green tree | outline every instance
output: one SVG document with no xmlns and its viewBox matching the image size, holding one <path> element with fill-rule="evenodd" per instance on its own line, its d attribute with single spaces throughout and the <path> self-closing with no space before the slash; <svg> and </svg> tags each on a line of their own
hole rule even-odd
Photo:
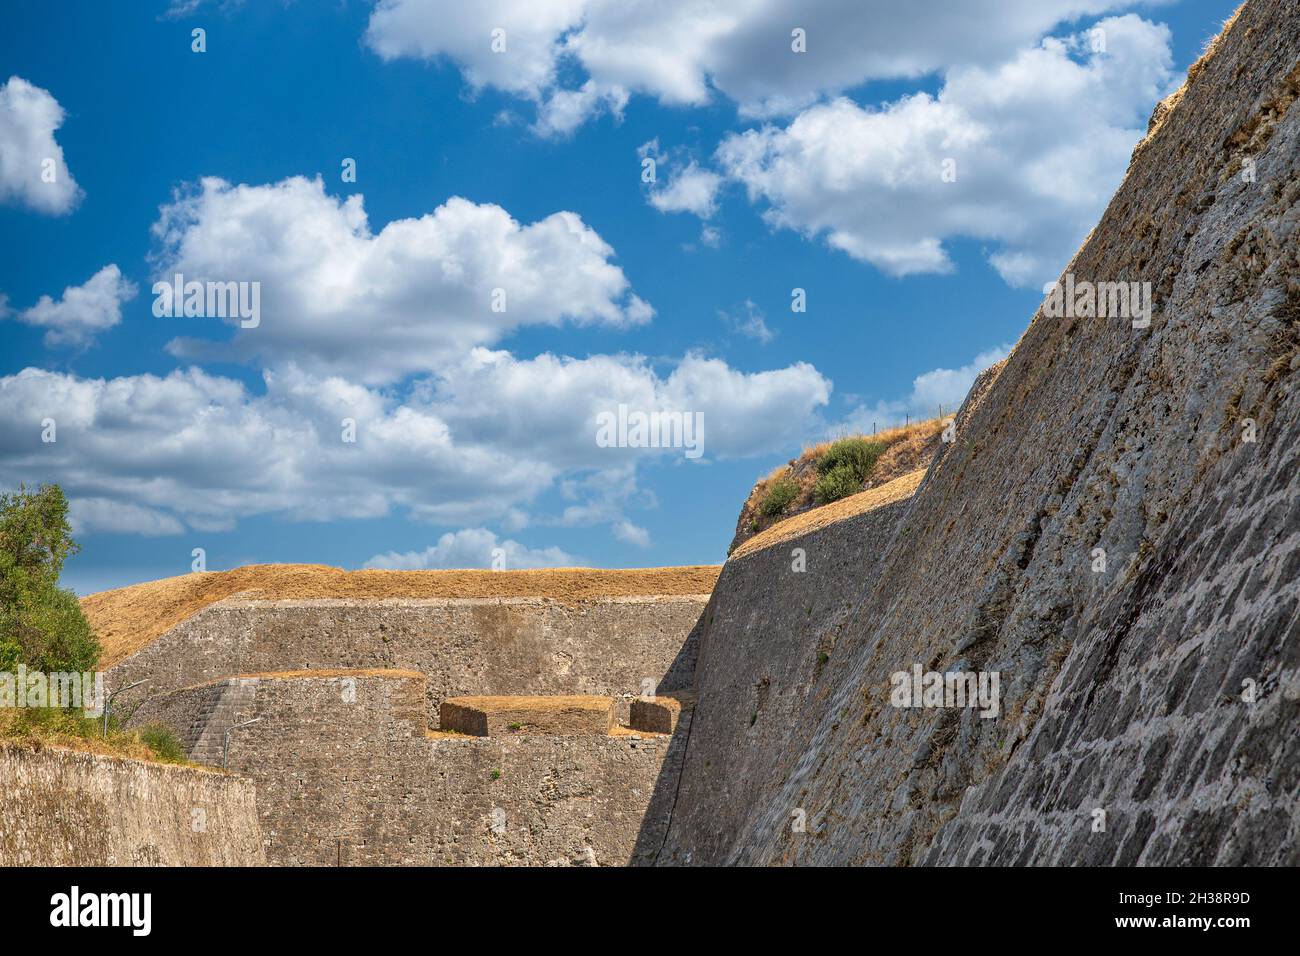
<svg viewBox="0 0 1300 956">
<path fill-rule="evenodd" d="M 0 493 L 0 670 L 13 670 L 19 663 L 44 672 L 93 670 L 102 651 L 72 591 L 58 587 L 59 577 L 65 560 L 79 550 L 71 535 L 67 500 L 59 485 L 43 485 L 34 490 L 21 485 L 15 493 Z"/>
</svg>

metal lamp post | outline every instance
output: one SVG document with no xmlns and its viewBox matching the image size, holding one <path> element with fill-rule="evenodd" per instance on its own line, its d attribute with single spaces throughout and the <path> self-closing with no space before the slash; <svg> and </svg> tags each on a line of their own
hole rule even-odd
<svg viewBox="0 0 1300 956">
<path fill-rule="evenodd" d="M 231 734 L 236 730 L 261 721 L 259 716 L 232 726 L 226 730 L 224 738 L 223 755 L 223 769 L 227 768 L 228 760 L 228 754 L 230 738 Z"/>
</svg>

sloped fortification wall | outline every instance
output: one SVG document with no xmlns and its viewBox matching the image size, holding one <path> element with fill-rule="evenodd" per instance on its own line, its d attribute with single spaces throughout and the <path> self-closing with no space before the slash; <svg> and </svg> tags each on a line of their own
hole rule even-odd
<svg viewBox="0 0 1300 956">
<path fill-rule="evenodd" d="M 1299 864 L 1300 576 L 1300 177 L 1300 8 L 1291 0 L 1251 0 L 1136 155 L 1123 185 L 1069 269 L 1081 281 L 1151 281 L 1156 309 L 1149 329 L 1118 318 L 1035 318 L 983 400 L 961 415 L 956 445 L 944 446 L 900 523 L 850 592 L 856 606 L 796 730 L 772 740 L 774 781 L 733 834 L 713 835 L 707 749 L 693 739 L 661 863 L 928 863 Z M 918 664 L 928 670 L 998 671 L 1003 711 L 990 721 L 969 710 L 898 709 L 889 703 L 890 675 Z M 738 625 L 706 636 L 700 686 L 715 680 L 712 645 L 751 639 Z M 692 738 L 715 735 L 703 694 Z M 721 585 L 715 598 L 714 621 L 729 618 Z M 805 812 L 808 830 L 793 833 L 790 815 Z M 809 550 L 809 588 L 816 572 L 817 549 Z"/>
<path fill-rule="evenodd" d="M 136 866 L 265 865 L 252 785 L 249 780 L 212 771 L 164 765 L 57 748 L 36 749 L 0 744 L 0 778 L 6 782 L 0 790 L 0 866 L 31 865 Z"/>
<path fill-rule="evenodd" d="M 268 860 L 275 865 L 501 865 L 591 862 L 626 865 L 638 850 L 638 830 L 646 845 L 659 846 L 666 823 L 668 793 L 655 789 L 674 744 L 669 737 L 623 735 L 604 737 L 529 736 L 486 738 L 426 734 L 422 674 L 358 671 L 235 678 L 179 691 L 148 701 L 134 719 L 167 722 L 183 735 L 197 758 L 204 740 L 224 737 L 224 729 L 257 717 L 260 722 L 235 730 L 230 737 L 229 768 L 253 779 Z M 207 758 L 220 759 L 219 748 Z"/>
<path fill-rule="evenodd" d="M 909 497 L 727 561 L 702 628 L 697 677 L 698 702 L 686 751 L 691 759 L 680 783 L 676 827 L 690 829 L 698 837 L 688 852 L 701 861 L 713 862 L 746 831 L 747 816 L 773 796 L 783 779 L 778 772 L 780 754 L 795 745 L 803 714 L 824 707 L 826 695 L 842 678 L 842 656 L 835 647 L 851 617 L 862 583 L 879 574 L 881 543 L 888 540 L 908 508 Z"/>
<path fill-rule="evenodd" d="M 109 671 L 107 682 L 113 688 L 147 677 L 150 686 L 123 696 L 123 702 L 237 674 L 321 668 L 391 668 L 415 670 L 427 676 L 427 715 L 435 727 L 439 705 L 445 697 L 490 694 L 638 694 L 646 678 L 663 688 L 690 685 L 696 641 L 689 639 L 708 596 L 681 596 L 619 597 L 568 605 L 537 598 L 251 601 L 228 599 L 205 608 Z"/>
</svg>

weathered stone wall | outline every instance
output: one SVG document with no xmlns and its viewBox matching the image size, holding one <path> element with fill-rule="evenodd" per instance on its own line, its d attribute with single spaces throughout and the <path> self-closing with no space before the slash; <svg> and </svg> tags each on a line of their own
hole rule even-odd
<svg viewBox="0 0 1300 956">
<path fill-rule="evenodd" d="M 678 738 L 651 735 L 466 737 L 426 733 L 423 676 L 412 672 L 355 672 L 316 677 L 306 674 L 236 678 L 151 699 L 133 718 L 133 722 L 163 721 L 181 733 L 213 712 L 213 699 L 229 700 L 236 690 L 239 704 L 224 718 L 225 727 L 258 717 L 259 721 L 231 734 L 229 768 L 253 779 L 268 859 L 278 865 L 500 865 L 590 862 L 624 864 L 661 842 L 670 796 L 660 785 L 663 767 Z M 190 733 L 185 737 L 196 748 L 205 735 Z"/>
<path fill-rule="evenodd" d="M 841 632 L 849 621 L 863 583 L 880 574 L 881 554 L 909 505 L 907 498 L 726 562 L 702 629 L 697 674 L 698 697 L 674 823 L 677 833 L 691 832 L 695 841 L 680 854 L 683 862 L 714 861 L 748 829 L 748 817 L 767 801 L 782 781 L 777 774 L 778 756 L 796 744 L 808 718 L 825 704 L 826 691 L 841 679 L 843 656 L 835 651 Z M 667 855 L 680 851 L 675 842 Z"/>
<path fill-rule="evenodd" d="M 700 597 L 618 597 L 571 606 L 536 598 L 501 599 L 246 601 L 233 598 L 208 606 L 108 672 L 109 689 L 147 678 L 151 684 L 119 698 L 124 709 L 146 696 L 245 673 L 327 668 L 391 668 L 415 670 L 427 676 L 426 709 L 431 726 L 436 726 L 439 705 L 445 697 L 530 694 L 594 694 L 616 696 L 640 693 L 645 678 L 664 688 L 691 684 L 696 641 L 689 639 L 708 598 Z"/>
<path fill-rule="evenodd" d="M 956 444 L 943 447 L 893 535 L 875 543 L 882 554 L 849 592 L 854 606 L 796 732 L 772 739 L 771 785 L 734 835 L 711 833 L 707 746 L 690 741 L 683 788 L 660 863 L 1293 864 L 1300 862 L 1300 457 L 1300 146 L 1300 7 L 1292 0 L 1251 0 L 1134 158 L 1127 179 L 1068 270 L 1084 281 L 1151 281 L 1156 309 L 1149 329 L 1119 318 L 1049 318 L 1039 313 L 983 398 L 959 415 Z M 967 710 L 891 707 L 890 674 L 915 666 L 1000 673 L 1003 711 L 992 721 Z M 705 638 L 700 687 L 714 682 L 711 645 L 752 639 L 739 625 L 716 631 Z M 714 604 L 714 618 L 736 617 L 721 583 Z M 703 735 L 711 700 L 702 692 L 694 737 Z M 790 826 L 795 811 L 806 813 L 806 833 Z M 809 550 L 810 588 L 819 552 Z"/>
<path fill-rule="evenodd" d="M 158 764 L 58 748 L 34 748 L 0 743 L 0 866 L 30 865 L 135 866 L 265 865 L 252 784 L 247 779 L 214 771 Z"/>
</svg>

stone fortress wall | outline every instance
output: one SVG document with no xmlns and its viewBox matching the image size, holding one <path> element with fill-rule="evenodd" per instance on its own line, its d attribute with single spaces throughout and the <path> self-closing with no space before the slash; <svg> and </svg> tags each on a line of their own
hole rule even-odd
<svg viewBox="0 0 1300 956">
<path fill-rule="evenodd" d="M 447 697 L 492 694 L 595 694 L 621 698 L 642 694 L 645 680 L 664 690 L 692 684 L 697 641 L 694 629 L 709 595 L 705 595 L 616 597 L 566 604 L 537 597 L 270 601 L 232 598 L 209 605 L 106 672 L 110 689 L 146 679 L 150 685 L 120 697 L 123 703 L 154 694 L 240 674 L 330 668 L 409 669 L 425 675 L 429 725 L 437 728 L 439 703 Z"/>
<path fill-rule="evenodd" d="M 631 703 L 645 688 L 664 695 L 692 684 L 697 626 L 708 595 L 619 597 L 567 604 L 536 598 L 259 601 L 231 598 L 201 610 L 107 672 L 109 688 L 147 679 L 149 685 L 123 695 L 116 706 L 137 726 L 160 721 L 172 728 L 194 761 L 221 767 L 229 734 L 228 769 L 253 781 L 267 860 L 278 865 L 620 865 L 651 861 L 662 840 L 690 709 L 668 734 L 649 729 L 666 723 L 652 704 L 632 727 Z M 446 713 L 484 736 L 440 730 Z"/>
<path fill-rule="evenodd" d="M 745 557 L 724 569 L 699 658 L 700 697 L 662 863 L 835 865 L 1296 865 L 1300 860 L 1300 372 L 1300 6 L 1293 0 L 1248 0 L 1174 94 L 1157 108 L 1120 188 L 1065 272 L 1088 282 L 1150 281 L 1155 308 L 1148 328 L 1117 317 L 1036 315 L 1013 352 L 955 418 L 955 442 L 944 443 L 896 526 L 851 551 L 859 571 L 843 570 L 839 531 L 806 543 L 808 574 L 789 574 L 789 555 Z M 911 669 L 1000 674 L 1002 706 L 994 720 L 967 708 L 891 706 L 891 675 Z M 845 588 L 847 615 L 842 621 L 816 590 Z M 721 741 L 734 741 L 724 790 L 716 784 Z M 830 635 L 835 643 L 819 675 L 809 651 Z M 761 615 L 725 603 L 739 592 L 765 604 Z M 796 726 L 771 725 L 767 715 L 795 710 Z M 751 658 L 731 650 L 742 639 L 758 644 Z M 791 610 L 808 607 L 806 627 Z M 785 633 L 762 636 L 768 621 Z"/>
<path fill-rule="evenodd" d="M 257 815 L 253 783 L 246 778 L 200 769 L 159 764 L 54 747 L 35 747 L 0 744 L 0 779 L 6 782 L 0 793 L 0 866 L 152 866 L 265 865 L 266 859 Z"/>
<path fill-rule="evenodd" d="M 230 734 L 228 767 L 254 781 L 267 858 L 276 865 L 463 865 L 628 864 L 659 845 L 666 822 L 666 791 L 657 789 L 667 756 L 677 750 L 670 735 L 634 732 L 511 733 L 489 737 L 428 731 L 425 724 L 423 675 L 397 670 L 325 670 L 230 678 L 152 698 L 136 715 L 135 721 L 162 721 L 179 730 L 194 757 L 220 764 L 225 731 L 245 720 L 259 720 Z"/>
</svg>

